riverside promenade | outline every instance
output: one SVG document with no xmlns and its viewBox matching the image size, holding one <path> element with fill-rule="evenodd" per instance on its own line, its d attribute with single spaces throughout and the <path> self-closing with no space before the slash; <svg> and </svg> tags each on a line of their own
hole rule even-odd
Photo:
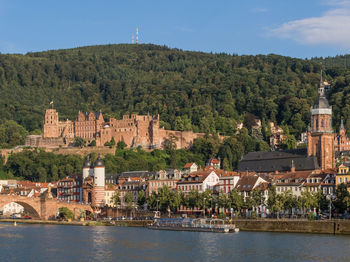
<svg viewBox="0 0 350 262">
<path fill-rule="evenodd" d="M 236 219 L 231 222 L 242 231 L 272 232 L 299 233 L 312 233 L 323 234 L 346 235 L 350 235 L 350 220 L 337 220 L 339 219 L 329 220 L 313 221 L 294 219 Z M 153 220 L 136 220 L 100 221 L 73 221 L 69 222 L 65 221 L 36 220 L 28 219 L 0 219 L 0 222 L 16 223 L 37 224 L 60 225 L 90 226 L 111 226 L 134 227 L 145 227 L 150 224 Z"/>
</svg>

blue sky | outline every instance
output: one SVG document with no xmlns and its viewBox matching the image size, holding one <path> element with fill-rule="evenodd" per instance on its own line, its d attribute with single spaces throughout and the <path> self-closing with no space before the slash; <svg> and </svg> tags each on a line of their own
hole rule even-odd
<svg viewBox="0 0 350 262">
<path fill-rule="evenodd" d="M 145 0 L 141 1 L 131 0 L 83 0 L 58 1 L 48 0 L 0 0 L 0 53 L 21 53 L 99 44 L 130 43 L 137 26 L 139 27 L 139 38 L 141 43 L 150 43 L 188 50 L 211 52 L 220 52 L 252 55 L 273 53 L 287 56 L 304 58 L 333 56 L 350 53 L 350 0 L 230 0 L 175 0 Z"/>
</svg>

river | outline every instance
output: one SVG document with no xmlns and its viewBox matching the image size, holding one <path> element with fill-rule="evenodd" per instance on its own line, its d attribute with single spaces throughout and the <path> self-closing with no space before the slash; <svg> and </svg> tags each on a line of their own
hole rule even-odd
<svg viewBox="0 0 350 262">
<path fill-rule="evenodd" d="M 274 233 L 262 232 L 241 232 L 234 234 L 195 232 L 182 232 L 149 230 L 145 228 L 109 227 L 93 227 L 50 225 L 35 225 L 19 224 L 15 227 L 8 223 L 0 223 L 0 262 L 11 261 L 31 261 L 35 262 L 48 261 L 157 261 L 300 261 L 350 261 L 350 236 L 340 236 L 313 234 Z"/>
</svg>

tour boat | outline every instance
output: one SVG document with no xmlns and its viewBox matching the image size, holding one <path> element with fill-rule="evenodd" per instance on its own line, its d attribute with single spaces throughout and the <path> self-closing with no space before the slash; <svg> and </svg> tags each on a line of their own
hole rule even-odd
<svg viewBox="0 0 350 262">
<path fill-rule="evenodd" d="M 239 232 L 239 228 L 238 228 L 233 224 L 225 224 L 225 221 L 221 219 L 207 219 L 203 218 L 199 219 L 174 218 L 161 218 L 159 219 L 154 219 L 153 223 L 148 226 L 149 229 L 158 230 L 186 231 L 203 232 L 227 233 L 234 233 Z"/>
</svg>

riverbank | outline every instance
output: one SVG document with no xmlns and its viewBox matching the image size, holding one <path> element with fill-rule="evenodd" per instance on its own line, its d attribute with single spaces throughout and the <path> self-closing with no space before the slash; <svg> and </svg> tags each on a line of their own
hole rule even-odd
<svg viewBox="0 0 350 262">
<path fill-rule="evenodd" d="M 350 235 L 350 220 L 323 220 L 319 221 L 297 220 L 287 220 L 279 219 L 264 220 L 242 219 L 238 219 L 233 222 L 241 231 L 250 231 L 273 232 L 278 232 L 301 233 L 313 233 L 343 235 Z"/>
<path fill-rule="evenodd" d="M 131 221 L 133 220 L 111 221 L 69 221 L 71 222 L 65 221 L 53 221 L 47 220 L 25 219 L 0 219 L 0 222 L 12 223 L 16 222 L 16 224 L 38 224 L 59 225 L 65 225 L 86 226 L 112 226 L 133 227 L 146 227 L 149 223 L 153 222 L 149 220 L 143 220 L 141 221 L 137 220 Z"/>
<path fill-rule="evenodd" d="M 272 232 L 301 233 L 333 234 L 336 235 L 350 235 L 350 220 L 334 220 L 312 221 L 305 220 L 263 219 L 259 220 L 247 219 L 237 219 L 232 222 L 238 227 L 240 231 Z M 26 219 L 0 219 L 0 222 L 14 223 L 37 224 L 60 225 L 90 226 L 109 226 L 132 227 L 145 227 L 153 221 L 150 220 L 131 220 L 109 221 L 73 221 L 69 222 L 65 221 L 54 221 Z"/>
</svg>

